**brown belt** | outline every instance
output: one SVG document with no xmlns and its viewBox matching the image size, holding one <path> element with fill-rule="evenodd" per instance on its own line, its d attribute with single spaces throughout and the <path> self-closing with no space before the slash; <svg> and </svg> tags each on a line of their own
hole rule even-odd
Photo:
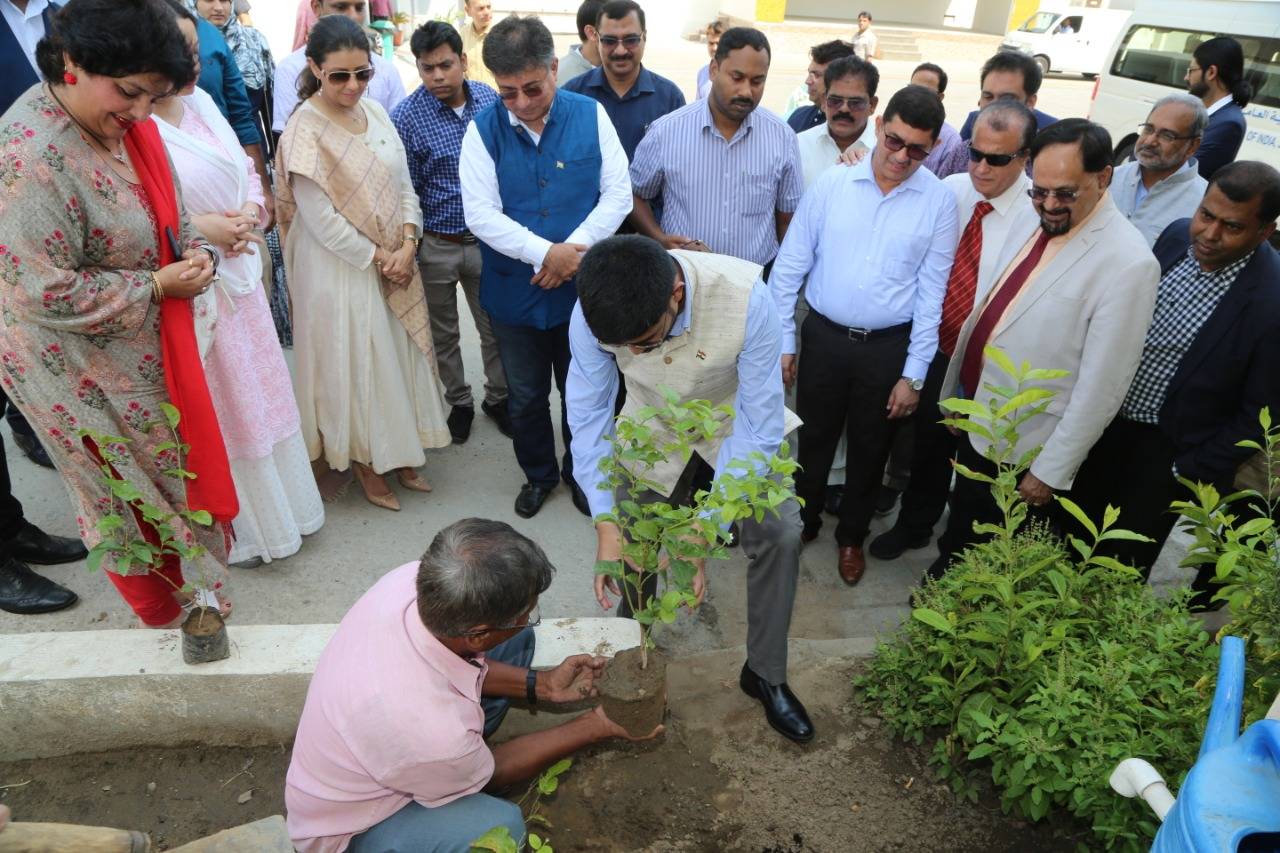
<svg viewBox="0 0 1280 853">
<path fill-rule="evenodd" d="M 450 243 L 461 245 L 469 245 L 477 243 L 477 238 L 468 231 L 457 234 L 447 234 L 429 231 L 424 231 L 424 235 L 434 237 Z"/>
</svg>

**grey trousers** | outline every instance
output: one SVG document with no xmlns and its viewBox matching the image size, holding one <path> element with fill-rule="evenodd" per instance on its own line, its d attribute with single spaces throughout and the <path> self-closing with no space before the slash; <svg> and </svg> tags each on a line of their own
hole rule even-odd
<svg viewBox="0 0 1280 853">
<path fill-rule="evenodd" d="M 747 662 L 752 671 L 775 686 L 787 681 L 788 637 L 798 578 L 802 523 L 798 501 L 793 498 L 778 506 L 778 516 L 766 511 L 762 522 L 749 518 L 737 522 L 740 546 L 748 559 L 748 597 Z M 648 489 L 633 499 L 640 503 L 664 501 L 674 505 L 688 505 L 697 488 L 704 486 L 698 479 L 709 470 L 708 464 L 695 455 L 668 498 Z M 632 499 L 622 487 L 615 491 L 615 502 Z M 629 609 L 620 604 L 619 615 L 627 616 Z"/>
<path fill-rule="evenodd" d="M 478 244 L 457 244 L 426 234 L 423 238 L 419 254 L 419 265 L 424 287 L 438 369 L 445 391 L 445 402 L 450 406 L 474 407 L 471 388 L 466 381 L 460 346 L 459 313 L 457 303 L 457 287 L 460 282 L 479 335 L 485 376 L 485 403 L 503 404 L 507 396 L 506 381 L 489 317 L 480 304 L 479 293 L 482 261 Z"/>
</svg>

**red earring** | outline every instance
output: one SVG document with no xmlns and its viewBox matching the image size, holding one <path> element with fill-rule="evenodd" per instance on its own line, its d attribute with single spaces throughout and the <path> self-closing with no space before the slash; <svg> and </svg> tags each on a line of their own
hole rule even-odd
<svg viewBox="0 0 1280 853">
<path fill-rule="evenodd" d="M 63 79 L 66 84 L 71 85 L 75 85 L 78 81 L 76 75 L 69 71 L 65 71 L 63 75 Z"/>
</svg>

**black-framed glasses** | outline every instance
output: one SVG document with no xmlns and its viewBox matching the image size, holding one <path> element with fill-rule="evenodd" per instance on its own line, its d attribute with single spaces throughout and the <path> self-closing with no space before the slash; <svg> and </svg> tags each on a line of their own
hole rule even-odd
<svg viewBox="0 0 1280 853">
<path fill-rule="evenodd" d="M 483 636 L 490 633 L 537 627 L 541 623 L 540 607 L 536 602 L 525 616 L 523 621 L 513 624 L 492 627 L 484 629 L 464 632 L 458 636 L 469 637 Z"/>
<path fill-rule="evenodd" d="M 1157 130 L 1155 126 L 1149 123 L 1143 123 L 1138 126 L 1139 135 L 1144 137 L 1154 135 L 1161 143 L 1168 143 L 1199 138 L 1200 134 L 1178 135 L 1168 130 Z"/>
<path fill-rule="evenodd" d="M 1051 196 L 1060 201 L 1069 204 L 1075 202 L 1080 194 L 1079 190 L 1046 189 L 1038 187 L 1034 187 L 1027 190 L 1028 196 L 1035 201 L 1039 202 L 1043 202 Z"/>
<path fill-rule="evenodd" d="M 884 145 L 891 151 L 895 152 L 903 150 L 905 148 L 910 159 L 919 162 L 925 159 L 929 156 L 930 150 L 921 145 L 915 144 L 909 144 L 896 135 L 886 132 L 884 135 Z"/>
<path fill-rule="evenodd" d="M 869 99 L 860 96 L 848 97 L 844 97 L 828 94 L 825 99 L 826 106 L 830 109 L 834 110 L 838 110 L 846 106 L 850 111 L 859 113 L 868 109 L 870 105 Z"/>
<path fill-rule="evenodd" d="M 970 143 L 968 146 L 968 152 L 969 160 L 974 163 L 980 163 L 984 160 L 993 167 L 1002 167 L 1006 166 L 1014 160 L 1023 155 L 1025 149 L 1021 149 L 1017 152 L 1006 154 L 998 154 L 982 151 L 976 148 Z"/>
<path fill-rule="evenodd" d="M 602 35 L 598 37 L 601 46 L 612 49 L 620 44 L 624 45 L 627 49 L 633 49 L 639 46 L 643 40 L 643 36 L 634 34 L 630 34 L 625 36 Z"/>
<path fill-rule="evenodd" d="M 376 69 L 372 66 L 368 66 L 363 68 L 352 70 L 322 70 L 321 74 L 329 82 L 340 85 L 348 83 L 351 79 L 353 75 L 357 81 L 364 83 L 369 81 L 376 73 Z"/>
</svg>

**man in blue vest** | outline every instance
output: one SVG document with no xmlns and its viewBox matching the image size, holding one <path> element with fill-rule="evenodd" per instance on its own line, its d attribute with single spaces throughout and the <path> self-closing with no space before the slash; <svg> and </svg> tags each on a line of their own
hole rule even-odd
<svg viewBox="0 0 1280 853">
<path fill-rule="evenodd" d="M 515 512 L 526 519 L 536 514 L 561 478 L 572 491 L 574 506 L 589 516 L 588 501 L 572 477 L 571 433 L 564 407 L 564 385 L 570 359 L 568 328 L 576 297 L 574 280 L 582 254 L 594 243 L 612 235 L 632 208 L 627 156 L 603 107 L 591 98 L 555 88 L 558 68 L 553 37 L 537 17 L 510 17 L 493 27 L 482 46 L 483 62 L 494 75 L 500 100 L 476 115 L 463 140 L 459 170 L 466 226 L 479 239 L 482 254 L 481 305 L 489 313 L 508 384 L 508 407 L 516 456 L 527 480 L 515 502 Z M 550 409 L 551 379 L 560 391 L 563 457 L 558 461 Z"/>
</svg>

